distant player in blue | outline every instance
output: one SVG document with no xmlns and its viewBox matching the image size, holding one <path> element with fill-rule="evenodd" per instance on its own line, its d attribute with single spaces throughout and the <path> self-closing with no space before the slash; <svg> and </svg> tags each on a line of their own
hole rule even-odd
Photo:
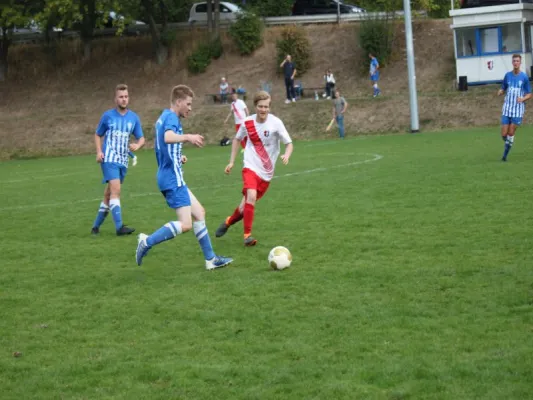
<svg viewBox="0 0 533 400">
<path fill-rule="evenodd" d="M 380 77 L 379 67 L 379 63 L 376 57 L 371 53 L 369 53 L 370 62 L 370 66 L 369 73 L 371 83 L 373 87 L 373 97 L 378 97 L 376 96 L 380 95 L 381 91 L 378 86 L 379 77 Z"/>
<path fill-rule="evenodd" d="M 507 161 L 508 154 L 514 142 L 514 137 L 517 127 L 521 125 L 523 116 L 525 111 L 525 102 L 532 97 L 531 88 L 528 75 L 520 70 L 521 62 L 521 56 L 515 53 L 512 57 L 513 70 L 505 74 L 500 90 L 498 91 L 498 95 L 505 95 L 504 103 L 502 108 L 501 127 L 501 133 L 504 144 L 504 152 L 502 157 L 502 161 Z"/>
<path fill-rule="evenodd" d="M 203 147 L 203 136 L 196 134 L 184 134 L 180 119 L 186 118 L 192 109 L 192 100 L 194 93 L 188 86 L 178 85 L 171 90 L 171 108 L 164 110 L 156 123 L 155 153 L 158 165 L 157 179 L 159 188 L 169 207 L 175 210 L 178 220 L 168 222 L 151 235 L 139 234 L 136 255 L 137 265 L 141 266 L 143 258 L 153 246 L 193 229 L 204 255 L 206 269 L 211 270 L 225 266 L 231 263 L 233 259 L 215 255 L 205 222 L 205 211 L 203 207 L 187 186 L 183 177 L 182 165 L 188 160 L 182 153 L 182 143 L 187 142 L 199 147 Z"/>
<path fill-rule="evenodd" d="M 103 176 L 103 183 L 107 183 L 104 193 L 104 197 L 93 225 L 91 233 L 95 235 L 99 234 L 99 229 L 110 211 L 114 221 L 117 236 L 127 235 L 133 233 L 135 229 L 123 225 L 120 199 L 121 185 L 127 173 L 128 161 L 128 151 L 134 152 L 143 146 L 145 142 L 139 117 L 132 111 L 128 109 L 129 98 L 127 85 L 121 84 L 115 88 L 115 100 L 116 108 L 106 111 L 102 116 L 95 133 L 96 155 L 96 161 L 101 164 Z M 131 134 L 137 139 L 136 143 L 129 144 Z"/>
</svg>

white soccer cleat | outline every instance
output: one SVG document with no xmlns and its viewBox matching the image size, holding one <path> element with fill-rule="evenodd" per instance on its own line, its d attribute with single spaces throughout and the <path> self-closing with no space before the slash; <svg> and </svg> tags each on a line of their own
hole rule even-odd
<svg viewBox="0 0 533 400">
<path fill-rule="evenodd" d="M 212 260 L 206 260 L 205 263 L 206 270 L 213 270 L 215 269 L 224 267 L 228 265 L 233 262 L 233 259 L 228 257 L 219 256 L 215 256 Z"/>
<path fill-rule="evenodd" d="M 286 101 L 285 99 L 285 104 L 289 104 L 290 102 L 291 101 L 287 99 Z"/>
<path fill-rule="evenodd" d="M 146 241 L 148 237 L 148 235 L 142 233 L 138 235 L 138 245 L 136 251 L 136 262 L 138 266 L 142 266 L 142 261 L 150 249 Z"/>
<path fill-rule="evenodd" d="M 134 168 L 137 164 L 137 156 L 134 156 L 132 159 L 132 165 Z"/>
</svg>

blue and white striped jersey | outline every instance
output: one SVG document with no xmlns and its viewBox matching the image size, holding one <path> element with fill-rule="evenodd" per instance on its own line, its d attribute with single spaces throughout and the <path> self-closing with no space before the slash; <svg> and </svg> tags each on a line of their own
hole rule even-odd
<svg viewBox="0 0 533 400">
<path fill-rule="evenodd" d="M 160 191 L 162 191 L 186 185 L 183 177 L 181 155 L 182 144 L 178 143 L 166 144 L 164 139 L 166 131 L 170 130 L 176 134 L 183 135 L 183 129 L 179 117 L 171 109 L 165 109 L 157 120 L 155 128 L 156 132 L 155 152 L 158 165 L 157 180 Z"/>
<path fill-rule="evenodd" d="M 515 75 L 512 70 L 506 74 L 502 83 L 501 89 L 505 91 L 506 93 L 502 110 L 502 115 L 509 117 L 523 117 L 525 109 L 525 103 L 518 103 L 517 100 L 520 97 L 524 97 L 526 94 L 531 93 L 531 87 L 527 73 L 521 72 Z"/>
<path fill-rule="evenodd" d="M 102 150 L 104 154 L 104 162 L 109 163 L 115 163 L 123 165 L 127 167 L 128 163 L 129 140 L 132 133 L 136 139 L 140 139 L 143 135 L 141 123 L 137 114 L 130 110 L 127 110 L 126 114 L 122 115 L 114 108 L 105 112 L 102 116 L 96 130 L 96 134 L 101 137 L 105 135 Z"/>
<path fill-rule="evenodd" d="M 370 69 L 369 71 L 371 76 L 379 76 L 379 72 L 378 67 L 379 67 L 379 63 L 376 57 L 373 57 L 371 60 L 370 65 Z"/>
</svg>

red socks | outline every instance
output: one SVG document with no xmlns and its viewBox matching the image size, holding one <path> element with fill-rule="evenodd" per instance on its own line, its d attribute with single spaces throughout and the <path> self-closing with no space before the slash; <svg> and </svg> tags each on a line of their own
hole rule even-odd
<svg viewBox="0 0 533 400">
<path fill-rule="evenodd" d="M 231 216 L 227 218 L 225 222 L 227 226 L 229 226 L 233 225 L 243 219 L 243 214 L 240 212 L 239 207 L 237 207 Z"/>
<path fill-rule="evenodd" d="M 243 215 L 244 219 L 243 223 L 244 225 L 244 236 L 246 237 L 250 235 L 252 230 L 253 220 L 254 218 L 255 206 L 251 204 L 245 202 Z"/>
</svg>

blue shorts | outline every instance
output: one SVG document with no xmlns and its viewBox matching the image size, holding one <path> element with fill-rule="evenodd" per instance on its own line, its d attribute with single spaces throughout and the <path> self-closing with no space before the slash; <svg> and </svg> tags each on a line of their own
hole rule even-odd
<svg viewBox="0 0 533 400">
<path fill-rule="evenodd" d="M 182 207 L 191 206 L 191 202 L 188 189 L 186 185 L 165 190 L 161 192 L 165 198 L 169 207 L 173 209 L 177 209 Z"/>
<path fill-rule="evenodd" d="M 103 177 L 102 183 L 106 183 L 111 180 L 120 179 L 121 184 L 123 182 L 127 173 L 127 167 L 121 164 L 116 163 L 102 162 L 101 166 Z"/>
<path fill-rule="evenodd" d="M 504 125 L 508 125 L 512 124 L 518 126 L 520 126 L 522 122 L 522 117 L 511 117 L 502 115 L 501 120 L 501 124 Z"/>
<path fill-rule="evenodd" d="M 377 82 L 379 79 L 379 73 L 376 73 L 370 76 L 370 80 L 373 82 Z"/>
</svg>

